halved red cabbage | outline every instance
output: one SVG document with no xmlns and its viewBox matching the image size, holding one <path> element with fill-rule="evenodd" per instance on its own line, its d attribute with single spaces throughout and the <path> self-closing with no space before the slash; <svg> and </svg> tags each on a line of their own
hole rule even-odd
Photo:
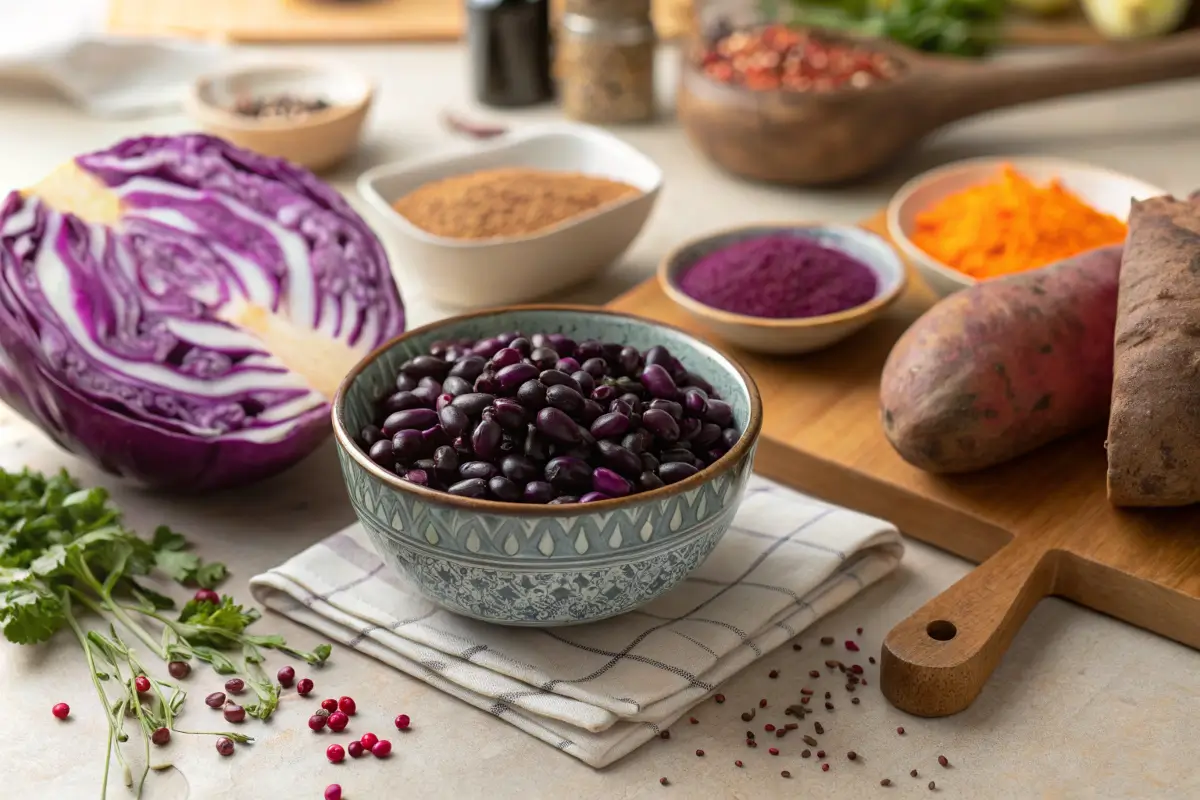
<svg viewBox="0 0 1200 800">
<path fill-rule="evenodd" d="M 241 484 L 281 471 L 311 452 L 329 434 L 330 381 L 321 381 L 304 361 L 324 343 L 349 355 L 364 353 L 404 330 L 403 306 L 379 240 L 337 192 L 297 165 L 244 151 L 212 136 L 138 137 L 75 159 L 38 189 L 9 195 L 0 207 L 0 397 L 67 448 L 110 471 L 152 487 L 203 490 Z M 267 318 L 271 335 L 244 320 Z"/>
</svg>

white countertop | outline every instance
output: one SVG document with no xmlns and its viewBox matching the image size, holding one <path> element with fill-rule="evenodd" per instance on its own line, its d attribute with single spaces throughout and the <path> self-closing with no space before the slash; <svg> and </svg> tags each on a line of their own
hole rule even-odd
<svg viewBox="0 0 1200 800">
<path fill-rule="evenodd" d="M 803 653 L 786 648 L 770 655 L 722 688 L 730 702 L 698 706 L 699 725 L 676 724 L 670 740 L 653 742 L 604 771 L 593 770 L 507 725 L 358 654 L 337 649 L 330 667 L 314 675 L 317 696 L 354 695 L 359 706 L 356 729 L 395 733 L 388 722 L 399 712 L 411 714 L 415 730 L 394 740 L 393 758 L 329 764 L 323 756 L 327 738 L 309 734 L 293 692 L 255 745 L 226 760 L 214 754 L 211 737 L 176 737 L 169 750 L 181 769 L 151 776 L 145 798 L 319 798 L 328 783 L 342 783 L 347 800 L 383 797 L 808 797 L 1200 797 L 1200 775 L 1192 751 L 1200 705 L 1195 678 L 1200 659 L 1193 651 L 1065 602 L 1046 600 L 1033 614 L 976 704 L 955 718 L 921 721 L 890 708 L 872 680 L 860 706 L 840 710 L 822 741 L 833 759 L 829 774 L 795 755 L 799 744 L 792 738 L 779 758 L 743 747 L 739 711 L 760 697 L 795 703 L 802 675 L 825 658 L 815 640 L 865 627 L 866 653 L 874 652 L 889 628 L 969 570 L 968 563 L 912 541 L 901 570 L 802 637 Z M 992 154 L 1054 154 L 1105 165 L 1182 194 L 1200 187 L 1200 80 L 1030 108 L 973 121 L 935 138 L 903 165 L 861 186 L 816 192 L 748 185 L 729 178 L 691 152 L 673 120 L 617 132 L 660 163 L 666 174 L 665 192 L 642 238 L 604 279 L 560 299 L 600 303 L 650 275 L 657 260 L 679 240 L 710 228 L 764 219 L 854 221 L 880 208 L 898 184 L 922 169 L 958 158 Z M 26 649 L 0 643 L 0 685 L 13 713 L 0 759 L 4 798 L 97 798 L 106 733 L 78 646 L 66 635 L 47 645 Z M 246 580 L 353 520 L 330 445 L 286 475 L 239 493 L 194 500 L 165 499 L 128 491 L 115 492 L 132 525 L 143 532 L 166 522 L 198 542 L 201 555 L 227 562 L 236 572 L 226 589 L 247 600 Z M 396 46 L 287 51 L 341 56 L 378 78 L 381 88 L 362 152 L 332 179 L 349 194 L 355 176 L 368 166 L 428 151 L 451 138 L 436 123 L 442 108 L 471 111 L 462 53 L 456 46 Z M 0 185 L 16 188 L 39 179 L 60 161 L 132 134 L 188 130 L 181 116 L 134 122 L 93 120 L 39 91 L 0 87 Z M 56 449 L 25 423 L 9 419 L 0 424 L 0 462 L 6 467 L 69 468 L 87 484 L 106 480 Z M 211 718 L 199 699 L 220 684 L 207 668 L 194 671 L 183 727 L 211 730 Z M 399 264 L 412 326 L 446 314 L 420 299 Z M 307 647 L 319 641 L 311 632 L 272 615 L 258 625 Z M 514 124 L 557 118 L 553 108 L 503 115 Z M 49 707 L 62 700 L 73 706 L 69 726 L 52 719 Z M 675 66 L 665 53 L 660 82 L 668 98 Z M 115 779 L 108 797 L 132 797 Z M 950 757 L 949 770 L 936 765 L 939 752 Z M 857 764 L 844 759 L 849 748 L 863 756 Z"/>
</svg>

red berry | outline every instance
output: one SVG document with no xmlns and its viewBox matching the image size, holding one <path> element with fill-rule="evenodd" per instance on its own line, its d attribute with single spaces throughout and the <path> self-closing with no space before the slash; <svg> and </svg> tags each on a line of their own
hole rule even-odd
<svg viewBox="0 0 1200 800">
<path fill-rule="evenodd" d="M 399 730 L 407 730 L 410 726 L 411 722 L 410 717 L 406 714 L 400 714 L 395 719 L 395 727 Z"/>
<path fill-rule="evenodd" d="M 314 684 L 312 680 L 308 678 L 303 678 L 298 682 L 296 686 L 298 694 L 305 696 L 309 694 L 314 689 Z"/>
<path fill-rule="evenodd" d="M 381 758 L 386 758 L 391 752 L 392 746 L 389 740 L 380 740 L 375 743 L 371 749 L 372 754 L 376 757 Z"/>
<path fill-rule="evenodd" d="M 215 692 L 208 695 L 205 699 L 205 704 L 214 709 L 224 706 L 226 699 L 226 695 L 222 692 Z"/>
<path fill-rule="evenodd" d="M 342 800 L 342 790 L 339 784 L 332 784 L 325 788 L 324 796 L 324 800 Z"/>
<path fill-rule="evenodd" d="M 343 696 L 338 699 L 337 708 L 350 717 L 356 713 L 356 703 L 351 697 Z"/>
<path fill-rule="evenodd" d="M 335 732 L 341 732 L 347 727 L 349 720 L 347 715 L 340 711 L 335 711 L 328 717 L 327 722 L 329 729 Z"/>
<path fill-rule="evenodd" d="M 226 737 L 219 737 L 216 741 L 215 745 L 218 752 L 223 756 L 229 756 L 233 754 L 234 750 L 234 742 L 230 739 Z"/>
<path fill-rule="evenodd" d="M 295 671 L 293 667 L 289 666 L 286 666 L 279 669 L 277 673 L 277 679 L 281 686 L 286 688 L 292 686 L 295 680 Z"/>
<path fill-rule="evenodd" d="M 245 682 L 239 678 L 231 678 L 225 682 L 224 686 L 227 692 L 234 694 L 239 694 L 243 692 L 245 687 Z"/>
<path fill-rule="evenodd" d="M 322 701 L 320 706 L 331 713 L 338 710 L 338 701 L 331 698 L 327 698 Z"/>
<path fill-rule="evenodd" d="M 159 727 L 152 733 L 151 740 L 155 745 L 162 746 L 170 742 L 170 730 L 165 727 Z"/>
<path fill-rule="evenodd" d="M 189 664 L 183 661 L 172 661 L 168 663 L 168 671 L 170 676 L 178 680 L 184 679 L 190 674 L 191 668 Z"/>
<path fill-rule="evenodd" d="M 775 756 L 779 755 L 779 751 L 776 747 L 771 747 L 768 751 L 771 755 Z"/>
<path fill-rule="evenodd" d="M 233 723 L 239 723 L 244 721 L 246 714 L 244 707 L 233 703 L 230 703 L 225 706 L 223 714 L 226 721 Z"/>
<path fill-rule="evenodd" d="M 354 758 L 359 758 L 363 756 L 365 748 L 363 746 L 361 742 L 356 740 L 349 743 L 346 748 L 350 756 Z"/>
<path fill-rule="evenodd" d="M 311 730 L 316 731 L 322 730 L 327 725 L 327 719 L 325 716 L 317 715 L 311 715 L 308 721 L 308 726 Z"/>
<path fill-rule="evenodd" d="M 199 589 L 194 595 L 194 600 L 201 603 L 206 602 L 216 604 L 220 604 L 220 596 L 214 591 L 210 589 Z"/>
<path fill-rule="evenodd" d="M 368 750 L 372 749 L 379 739 L 374 733 L 368 732 L 362 735 L 359 740 L 363 747 Z"/>
<path fill-rule="evenodd" d="M 70 708 L 68 704 L 59 702 L 53 706 L 52 711 L 53 716 L 61 720 L 66 720 L 70 713 Z"/>
<path fill-rule="evenodd" d="M 142 693 L 148 692 L 150 690 L 151 686 L 150 680 L 144 675 L 140 675 L 136 677 L 134 682 L 137 692 Z"/>
<path fill-rule="evenodd" d="M 822 771 L 828 772 L 829 770 L 829 764 L 824 762 L 821 766 Z"/>
<path fill-rule="evenodd" d="M 335 763 L 341 763 L 344 759 L 346 754 L 342 745 L 338 744 L 332 744 L 327 747 L 326 754 L 329 761 Z"/>
<path fill-rule="evenodd" d="M 860 649 L 858 645 L 854 641 L 850 640 L 846 640 L 844 643 L 845 647 L 848 651 L 854 652 L 858 652 Z"/>
</svg>

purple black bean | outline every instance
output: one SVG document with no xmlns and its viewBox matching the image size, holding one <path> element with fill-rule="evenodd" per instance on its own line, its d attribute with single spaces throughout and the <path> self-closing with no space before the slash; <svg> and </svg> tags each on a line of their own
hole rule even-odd
<svg viewBox="0 0 1200 800">
<path fill-rule="evenodd" d="M 463 339 L 433 343 L 428 352 L 405 361 L 391 391 L 380 401 L 377 422 L 362 429 L 358 441 L 374 462 L 411 482 L 465 497 L 537 504 L 591 502 L 652 490 L 691 477 L 733 447 L 739 438 L 730 404 L 720 399 L 706 380 L 689 372 L 663 345 L 650 348 L 643 356 L 636 348 L 594 341 L 575 342 L 560 334 L 536 334 L 528 338 L 512 332 L 476 341 Z"/>
</svg>

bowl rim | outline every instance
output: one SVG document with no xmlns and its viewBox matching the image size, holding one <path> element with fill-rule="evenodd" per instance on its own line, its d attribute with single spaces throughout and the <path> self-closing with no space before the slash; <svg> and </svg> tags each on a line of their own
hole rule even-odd
<svg viewBox="0 0 1200 800">
<path fill-rule="evenodd" d="M 205 122 L 211 122 L 242 133 L 296 133 L 313 130 L 353 116 L 372 104 L 376 90 L 375 81 L 364 73 L 348 65 L 337 62 L 317 59 L 312 61 L 274 60 L 258 60 L 238 63 L 217 68 L 200 75 L 191 82 L 184 98 L 186 110 L 193 116 Z M 361 85 L 361 96 L 353 102 L 334 106 L 296 120 L 280 119 L 262 121 L 247 118 L 209 101 L 204 95 L 204 88 L 217 81 L 226 80 L 239 75 L 266 72 L 276 70 L 291 70 L 320 74 L 345 76 Z"/>
<path fill-rule="evenodd" d="M 359 361 L 342 380 L 331 404 L 332 423 L 337 444 L 371 477 L 390 488 L 426 501 L 464 511 L 504 516 L 575 517 L 606 513 L 678 495 L 699 487 L 728 472 L 750 452 L 757 442 L 762 428 L 762 406 L 760 393 L 754 379 L 736 359 L 715 346 L 676 326 L 632 314 L 599 307 L 574 304 L 520 304 L 479 310 L 438 320 L 404 332 L 377 347 Z M 460 497 L 405 481 L 374 463 L 363 453 L 344 424 L 344 408 L 350 387 L 363 371 L 381 357 L 384 352 L 406 340 L 435 331 L 449 323 L 507 313 L 531 311 L 595 314 L 634 321 L 666 329 L 685 336 L 710 357 L 716 356 L 730 365 L 743 383 L 749 399 L 748 421 L 735 446 L 712 464 L 684 480 L 645 492 L 584 504 L 542 505 L 504 502 Z"/>
<path fill-rule="evenodd" d="M 1054 168 L 1058 171 L 1073 170 L 1098 174 L 1106 178 L 1139 184 L 1159 195 L 1170 194 L 1160 187 L 1135 176 L 1104 166 L 1067 158 L 1034 155 L 1028 156 L 1012 155 L 1007 157 L 1001 156 L 982 156 L 959 160 L 924 171 L 906 181 L 892 196 L 888 203 L 885 214 L 888 235 L 899 249 L 919 267 L 928 269 L 965 288 L 975 285 L 980 280 L 965 274 L 942 262 L 922 249 L 905 233 L 901 224 L 901 210 L 909 203 L 916 192 L 930 184 L 967 169 L 986 167 L 1000 168 L 1008 164 L 1020 173 L 1022 165 Z"/>
<path fill-rule="evenodd" d="M 450 249 L 468 250 L 541 241 L 640 201 L 653 200 L 661 190 L 665 180 L 663 168 L 645 153 L 605 130 L 596 126 L 568 123 L 548 123 L 528 127 L 502 134 L 482 144 L 453 145 L 432 153 L 374 166 L 361 174 L 354 183 L 360 195 L 385 218 L 411 238 L 423 243 Z M 625 150 L 626 154 L 641 159 L 654 170 L 652 186 L 625 199 L 599 207 L 532 234 L 493 237 L 484 239 L 459 239 L 434 234 L 422 229 L 397 212 L 376 186 L 384 179 L 407 174 L 422 168 L 453 166 L 467 158 L 509 149 L 552 136 L 567 136 L 592 144 Z M 452 173 L 441 177 L 451 177 L 460 173 Z"/>
<path fill-rule="evenodd" d="M 793 330 L 803 328 L 815 328 L 844 323 L 877 313 L 885 309 L 901 297 L 908 285 L 908 273 L 903 260 L 889 241 L 878 234 L 856 225 L 813 223 L 760 222 L 739 225 L 705 234 L 685 241 L 674 247 L 659 263 L 656 274 L 659 285 L 672 301 L 695 314 L 724 324 L 781 330 Z M 689 296 L 676 284 L 679 257 L 685 250 L 707 241 L 753 230 L 770 231 L 806 231 L 821 230 L 841 233 L 866 239 L 874 239 L 884 246 L 894 260 L 899 279 L 892 291 L 878 294 L 867 302 L 842 311 L 812 317 L 772 318 L 755 317 L 722 310 L 705 304 Z"/>
</svg>

